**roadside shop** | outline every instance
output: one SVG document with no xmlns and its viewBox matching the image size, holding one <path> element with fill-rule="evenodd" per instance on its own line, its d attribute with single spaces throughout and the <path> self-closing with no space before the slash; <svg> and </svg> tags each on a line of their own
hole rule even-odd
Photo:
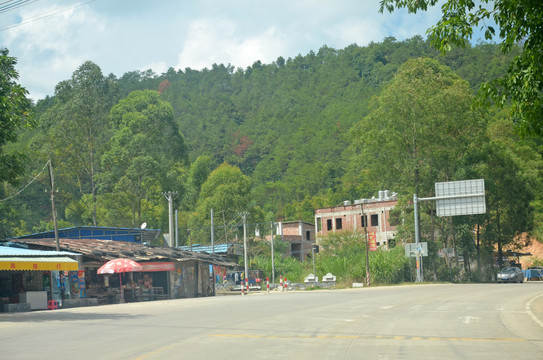
<svg viewBox="0 0 543 360">
<path fill-rule="evenodd" d="M 49 304 L 48 300 L 54 298 L 55 293 L 59 294 L 60 284 L 59 280 L 63 274 L 78 273 L 78 263 L 76 259 L 80 254 L 70 252 L 44 251 L 4 246 L 0 246 L 0 312 L 40 310 L 47 309 Z"/>
<path fill-rule="evenodd" d="M 131 242 L 90 239 L 59 239 L 59 246 L 63 250 L 81 254 L 77 276 L 72 273 L 65 273 L 61 295 L 63 306 L 67 307 L 76 306 L 81 306 L 84 298 L 96 299 L 97 304 L 107 304 L 125 302 L 159 300 L 211 296 L 215 296 L 214 287 L 213 266 L 229 267 L 236 266 L 217 255 L 202 253 L 197 253 L 166 247 L 154 247 L 143 244 Z M 108 275 L 97 274 L 97 270 L 108 261 L 123 258 L 133 260 L 142 266 L 142 270 Z M 54 239 L 21 239 L 16 241 L 34 249 L 45 250 L 55 249 L 56 244 Z M 80 289 L 74 284 L 82 282 L 86 285 L 83 293 Z"/>
</svg>

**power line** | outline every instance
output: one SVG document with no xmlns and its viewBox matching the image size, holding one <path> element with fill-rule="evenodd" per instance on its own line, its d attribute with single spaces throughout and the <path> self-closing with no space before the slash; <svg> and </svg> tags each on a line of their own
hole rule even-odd
<svg viewBox="0 0 543 360">
<path fill-rule="evenodd" d="M 38 1 L 39 0 L 10 0 L 0 4 L 0 13 L 2 13 L 10 11 L 21 7 L 25 5 L 28 5 Z"/>
<path fill-rule="evenodd" d="M 64 8 L 52 10 L 36 16 L 27 19 L 20 22 L 20 23 L 16 24 L 0 29 L 0 31 L 4 31 L 10 29 L 23 25 L 30 23 L 50 17 L 61 13 L 75 8 L 81 6 L 97 1 L 95 0 L 90 0 L 85 2 L 80 2 L 70 6 Z M 35 0 L 33 1 L 39 1 Z"/>
<path fill-rule="evenodd" d="M 49 160 L 38 174 L 23 188 L 20 191 L 13 195 L 4 199 L 0 199 L 2 202 L 7 200 L 13 198 L 21 193 L 33 183 L 45 169 L 48 165 L 50 161 L 51 160 Z"/>
</svg>

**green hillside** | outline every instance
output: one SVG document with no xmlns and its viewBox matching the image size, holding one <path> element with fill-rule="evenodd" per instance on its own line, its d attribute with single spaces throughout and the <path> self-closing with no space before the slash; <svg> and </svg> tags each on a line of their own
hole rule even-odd
<svg viewBox="0 0 543 360">
<path fill-rule="evenodd" d="M 312 221 L 314 208 L 373 195 L 387 187 L 394 191 L 406 189 L 399 180 L 381 177 L 374 166 L 359 159 L 365 145 L 354 141 L 364 135 L 363 119 L 369 119 L 375 106 L 375 97 L 391 84 L 400 67 L 410 59 L 429 58 L 449 67 L 454 74 L 468 84 L 469 98 L 485 82 L 504 74 L 514 54 L 502 55 L 497 45 L 481 44 L 455 50 L 441 57 L 421 36 L 399 42 L 392 38 L 363 47 L 354 45 L 338 50 L 325 46 L 314 52 L 265 64 L 258 61 L 245 69 L 216 63 L 203 70 L 170 70 L 160 75 L 147 71 L 128 72 L 119 78 L 102 74 L 98 64 L 84 63 L 69 80 L 57 84 L 55 96 L 39 101 L 35 107 L 38 129 L 21 134 L 20 142 L 12 147 L 28 151 L 27 171 L 20 184 L 25 184 L 42 169 L 48 158 L 52 158 L 59 190 L 57 206 L 62 225 L 138 226 L 142 222 L 167 232 L 167 203 L 161 192 L 178 191 L 175 206 L 180 212 L 180 227 L 194 229 L 195 241 L 206 242 L 210 207 L 214 207 L 223 225 L 239 223 L 238 211 L 250 209 L 253 223 L 279 219 Z M 4 233 L 14 235 L 52 228 L 49 198 L 44 192 L 49 181 L 43 173 L 36 183 L 21 195 L 3 204 L 2 211 L 10 214 L 2 224 Z M 501 138 L 501 144 L 521 162 L 529 158 L 539 165 L 540 150 L 536 141 L 518 139 L 514 133 L 496 131 L 492 136 Z M 461 161 L 446 175 L 453 178 L 478 173 L 465 162 L 467 156 L 481 156 L 467 150 L 483 146 L 472 139 L 463 143 L 455 161 Z M 479 117 L 484 117 L 481 134 L 487 134 L 485 123 L 503 121 L 505 114 L 481 111 Z M 6 196 L 16 192 L 16 188 L 6 184 L 3 189 Z M 231 187 L 210 187 L 214 180 L 217 184 L 233 182 Z M 429 177 L 443 176 L 444 172 L 428 172 Z M 386 151 L 387 137 L 385 132 L 381 148 Z M 538 170 L 524 168 L 518 171 L 533 172 Z M 225 162 L 232 166 L 218 167 Z M 201 197 L 204 186 L 207 196 Z M 186 241 L 185 230 L 180 238 Z"/>
</svg>

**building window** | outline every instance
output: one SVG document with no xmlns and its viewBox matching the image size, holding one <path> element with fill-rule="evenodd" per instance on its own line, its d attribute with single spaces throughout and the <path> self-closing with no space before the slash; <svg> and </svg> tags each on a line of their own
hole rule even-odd
<svg viewBox="0 0 543 360">
<path fill-rule="evenodd" d="M 361 227 L 363 228 L 367 227 L 367 217 L 368 216 L 364 215 L 362 216 L 361 217 Z"/>
<path fill-rule="evenodd" d="M 327 230 L 330 231 L 332 230 L 332 219 L 327 219 Z"/>
<path fill-rule="evenodd" d="M 342 229 L 342 219 L 340 218 L 336 218 L 336 230 L 338 230 Z"/>
<path fill-rule="evenodd" d="M 371 217 L 371 226 L 379 226 L 378 215 L 379 214 L 372 214 Z"/>
<path fill-rule="evenodd" d="M 307 241 L 311 241 L 311 233 L 310 231 L 306 231 L 306 239 Z"/>
</svg>

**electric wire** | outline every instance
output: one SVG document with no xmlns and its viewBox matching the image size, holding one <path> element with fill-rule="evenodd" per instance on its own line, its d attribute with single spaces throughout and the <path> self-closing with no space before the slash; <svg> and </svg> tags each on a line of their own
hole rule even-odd
<svg viewBox="0 0 543 360">
<path fill-rule="evenodd" d="M 47 18 L 78 7 L 97 1 L 95 0 L 88 0 L 90 1 L 81 2 L 59 9 L 55 9 L 24 20 L 17 24 L 5 27 L 0 29 L 0 32 L 14 28 L 23 25 L 30 23 Z M 37 1 L 39 0 L 34 0 Z"/>
<path fill-rule="evenodd" d="M 11 0 L 0 4 L 0 13 L 2 13 L 10 11 L 15 9 L 38 1 L 39 0 Z"/>
<path fill-rule="evenodd" d="M 50 160 L 49 160 L 38 174 L 23 188 L 15 194 L 4 199 L 0 199 L 2 202 L 15 197 L 22 193 L 27 188 L 37 179 L 49 164 Z"/>
</svg>

